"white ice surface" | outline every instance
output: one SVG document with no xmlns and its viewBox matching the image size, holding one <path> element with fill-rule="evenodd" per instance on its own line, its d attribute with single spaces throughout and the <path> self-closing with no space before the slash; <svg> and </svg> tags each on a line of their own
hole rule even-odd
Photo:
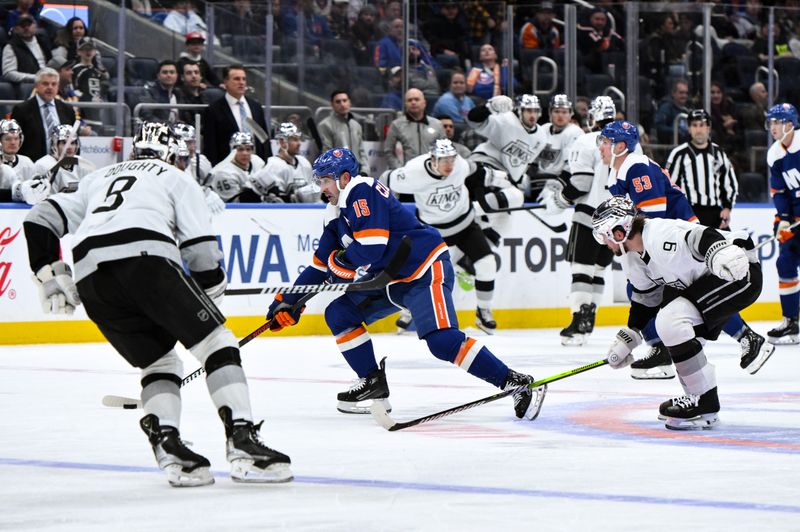
<svg viewBox="0 0 800 532">
<path fill-rule="evenodd" d="M 722 405 L 721 422 L 712 430 L 690 433 L 667 431 L 656 418 L 658 403 L 681 392 L 678 381 L 633 381 L 628 369 L 615 371 L 605 366 L 551 385 L 540 418 L 533 423 L 515 420 L 510 398 L 400 432 L 386 432 L 369 417 L 337 413 L 335 395 L 348 387 L 354 377 L 329 337 L 261 338 L 242 349 L 257 421 L 266 418 L 262 431 L 264 442 L 291 455 L 296 481 L 283 485 L 235 485 L 228 476 L 222 427 L 200 378 L 183 388 L 182 436 L 211 460 L 217 483 L 210 487 L 177 489 L 168 486 L 137 423 L 142 411 L 104 408 L 100 403 L 103 394 L 138 395 L 138 373 L 106 344 L 24 346 L 0 348 L 0 530 L 140 531 L 271 530 L 671 530 L 800 530 L 800 347 L 782 346 L 755 377 L 738 368 L 738 345 L 725 336 L 706 350 L 716 368 Z M 496 389 L 437 359 L 413 336 L 378 335 L 373 339 L 379 356 L 388 355 L 387 369 L 394 419 L 404 421 L 496 393 Z M 566 349 L 559 344 L 556 330 L 505 331 L 480 339 L 513 368 L 541 378 L 602 359 L 616 329 L 598 327 L 587 346 Z M 184 358 L 186 374 L 199 366 L 188 354 Z M 774 324 L 760 323 L 754 325 L 762 333 Z"/>
</svg>

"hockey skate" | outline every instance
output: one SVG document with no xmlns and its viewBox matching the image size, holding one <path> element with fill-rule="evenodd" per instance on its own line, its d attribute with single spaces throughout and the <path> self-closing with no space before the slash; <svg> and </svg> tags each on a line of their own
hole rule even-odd
<svg viewBox="0 0 800 532">
<path fill-rule="evenodd" d="M 387 398 L 390 394 L 385 372 L 385 361 L 385 357 L 379 362 L 379 367 L 364 378 L 358 380 L 348 391 L 337 394 L 338 401 L 337 410 L 343 413 L 356 414 L 371 414 L 369 405 L 359 405 L 360 402 L 369 400 L 374 401 L 380 401 L 383 405 L 387 412 L 391 412 L 391 406 Z"/>
<path fill-rule="evenodd" d="M 165 471 L 170 485 L 174 487 L 193 487 L 214 484 L 214 478 L 210 471 L 210 463 L 206 458 L 190 450 L 180 438 L 178 429 L 170 426 L 160 426 L 158 417 L 153 414 L 148 414 L 140 420 L 140 425 L 152 446 L 159 468 Z"/>
<path fill-rule="evenodd" d="M 250 483 L 278 483 L 291 481 L 293 477 L 290 467 L 291 460 L 288 456 L 264 445 L 259 438 L 259 432 L 263 421 L 257 424 L 243 419 L 232 420 L 232 410 L 228 407 L 221 407 L 218 412 L 225 426 L 226 438 L 226 457 L 231 465 L 231 477 L 235 482 Z"/>
<path fill-rule="evenodd" d="M 797 318 L 790 318 L 784 316 L 782 322 L 778 326 L 767 333 L 767 340 L 770 344 L 777 345 L 795 345 L 800 343 L 800 332 Z"/>
<path fill-rule="evenodd" d="M 585 344 L 587 335 L 592 332 L 594 325 L 596 306 L 595 304 L 582 304 L 578 312 L 573 313 L 572 322 L 565 328 L 561 330 L 560 335 L 562 345 L 566 346 L 570 345 L 577 346 L 581 346 Z"/>
<path fill-rule="evenodd" d="M 718 421 L 718 414 L 720 407 L 716 387 L 700 395 L 687 395 L 673 398 L 662 403 L 659 409 L 659 419 L 664 420 L 666 429 L 677 430 L 687 430 L 708 429 Z"/>
<path fill-rule="evenodd" d="M 476 326 L 491 336 L 496 329 L 497 325 L 493 317 L 491 309 L 478 307 L 476 310 Z"/>
<path fill-rule="evenodd" d="M 740 366 L 751 374 L 755 374 L 764 364 L 768 360 L 775 350 L 775 346 L 765 342 L 765 338 L 748 327 L 746 331 L 739 340 L 741 348 L 741 353 Z"/>
<path fill-rule="evenodd" d="M 663 343 L 659 342 L 652 346 L 647 356 L 643 359 L 634 361 L 631 365 L 631 374 L 632 378 L 640 380 L 655 379 L 670 379 L 675 377 L 675 372 L 669 352 Z"/>
<path fill-rule="evenodd" d="M 535 389 L 525 388 L 513 394 L 514 406 L 515 414 L 517 418 L 522 419 L 535 420 L 538 416 L 542 406 L 547 390 L 546 384 Z M 531 376 L 519 373 L 513 370 L 509 369 L 504 390 L 512 389 L 532 383 L 535 380 Z"/>
<path fill-rule="evenodd" d="M 397 331 L 398 334 L 402 334 L 409 331 L 413 330 L 412 326 L 413 320 L 411 313 L 407 309 L 402 309 L 396 321 Z"/>
</svg>

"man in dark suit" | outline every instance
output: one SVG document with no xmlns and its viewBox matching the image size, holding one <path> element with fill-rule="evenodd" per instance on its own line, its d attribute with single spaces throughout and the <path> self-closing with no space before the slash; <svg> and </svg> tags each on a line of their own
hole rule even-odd
<svg viewBox="0 0 800 532">
<path fill-rule="evenodd" d="M 31 98 L 15 106 L 12 111 L 11 117 L 19 123 L 25 136 L 25 140 L 18 153 L 24 155 L 35 161 L 50 153 L 49 146 L 49 139 L 52 128 L 61 124 L 72 125 L 76 119 L 76 114 L 72 107 L 55 98 L 59 88 L 59 73 L 51 68 L 43 68 L 36 73 L 35 88 L 36 94 Z"/>
<path fill-rule="evenodd" d="M 262 107 L 260 103 L 253 99 L 245 96 L 247 86 L 246 71 L 242 65 L 231 65 L 223 71 L 224 78 L 223 83 L 226 93 L 224 97 L 209 105 L 204 114 L 203 121 L 203 152 L 214 166 L 223 160 L 230 152 L 229 142 L 233 133 L 240 131 L 251 132 L 246 123 L 246 118 L 251 118 L 266 131 L 267 127 Z M 265 161 L 268 155 L 266 147 L 262 143 L 257 143 L 256 152 Z"/>
</svg>

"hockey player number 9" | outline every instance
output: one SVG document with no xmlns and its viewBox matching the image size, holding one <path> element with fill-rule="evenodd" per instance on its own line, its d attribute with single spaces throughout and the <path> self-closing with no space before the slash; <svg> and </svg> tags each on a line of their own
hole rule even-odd
<svg viewBox="0 0 800 532">
<path fill-rule="evenodd" d="M 137 178 L 133 176 L 120 176 L 112 182 L 108 188 L 105 200 L 106 205 L 101 206 L 95 209 L 92 213 L 100 213 L 115 210 L 121 206 L 124 200 L 122 193 L 130 189 L 134 184 Z M 114 198 L 110 205 L 107 205 L 112 198 Z"/>
</svg>

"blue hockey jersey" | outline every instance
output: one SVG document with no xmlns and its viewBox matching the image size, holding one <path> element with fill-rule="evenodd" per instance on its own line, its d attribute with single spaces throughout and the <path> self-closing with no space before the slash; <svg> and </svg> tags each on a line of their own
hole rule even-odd
<svg viewBox="0 0 800 532">
<path fill-rule="evenodd" d="M 776 214 L 778 220 L 784 220 L 792 222 L 800 216 L 800 134 L 795 129 L 792 141 L 788 148 L 783 146 L 781 142 L 774 142 L 767 152 L 767 162 L 769 170 L 770 190 L 777 213 Z"/>
</svg>

